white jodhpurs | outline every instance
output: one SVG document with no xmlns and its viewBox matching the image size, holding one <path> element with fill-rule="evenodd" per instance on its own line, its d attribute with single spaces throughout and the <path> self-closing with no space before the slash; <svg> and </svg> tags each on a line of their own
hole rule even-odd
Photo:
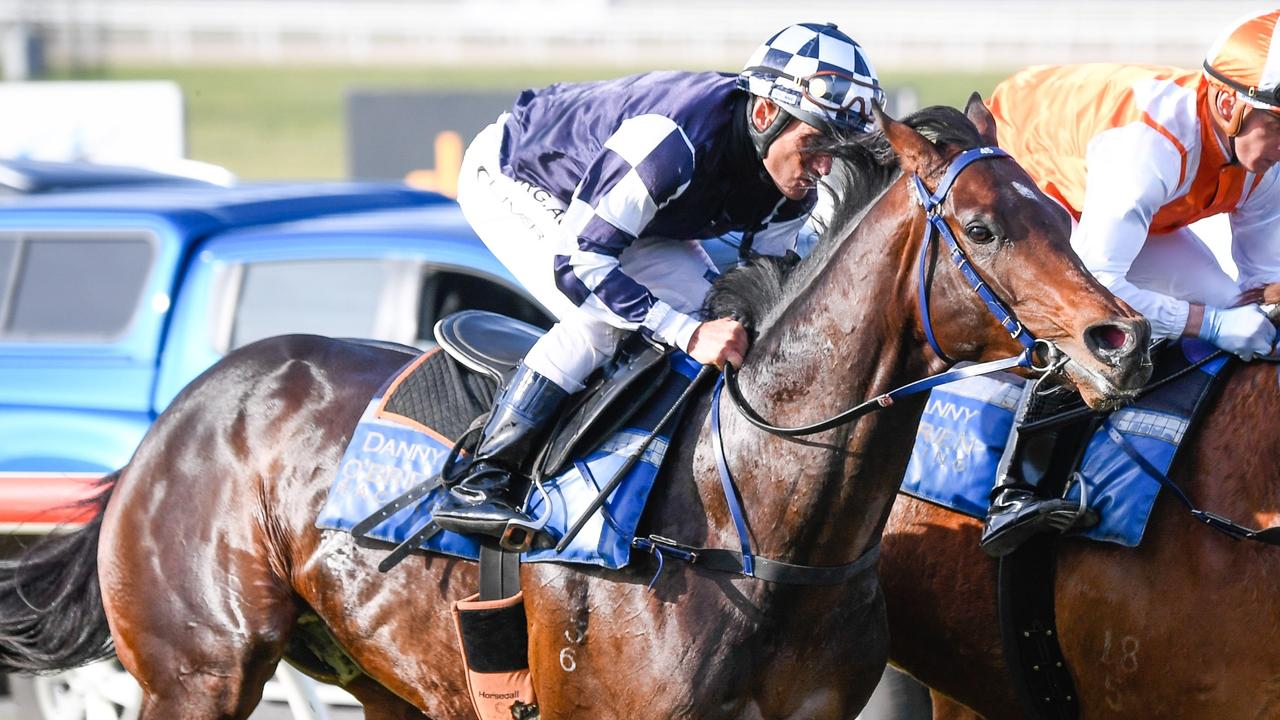
<svg viewBox="0 0 1280 720">
<path fill-rule="evenodd" d="M 506 176 L 500 170 L 500 151 L 505 114 L 475 137 L 463 157 L 458 184 L 458 199 L 462 212 L 478 236 L 530 294 L 559 321 L 535 344 L 523 362 L 570 393 L 581 391 L 586 378 L 613 355 L 626 332 L 577 306 L 554 285 L 554 256 L 576 246 L 577 238 L 569 237 L 559 224 L 566 206 L 547 190 Z M 698 241 L 679 241 L 644 236 L 620 254 L 620 267 L 626 274 L 679 312 L 697 316 L 715 276 L 715 267 Z"/>
</svg>

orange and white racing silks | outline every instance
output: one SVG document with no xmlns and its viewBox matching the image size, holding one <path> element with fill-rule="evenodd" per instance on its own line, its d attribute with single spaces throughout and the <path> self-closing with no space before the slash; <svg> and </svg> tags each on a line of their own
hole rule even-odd
<svg viewBox="0 0 1280 720">
<path fill-rule="evenodd" d="M 1217 306 L 1229 305 L 1240 289 L 1280 280 L 1280 189 L 1274 169 L 1259 177 L 1232 163 L 1231 148 L 1209 118 L 1211 85 L 1201 72 L 1154 66 L 1089 64 L 1073 66 L 1036 66 L 1020 72 L 999 85 L 988 103 L 997 121 L 999 144 L 1023 165 L 1042 190 L 1062 204 L 1077 221 L 1071 242 L 1086 266 L 1105 286 L 1151 320 L 1154 337 L 1175 337 L 1183 333 L 1190 301 Z M 1239 285 L 1222 271 L 1210 250 L 1186 226 L 1218 213 L 1230 213 L 1234 257 L 1239 270 Z"/>
</svg>

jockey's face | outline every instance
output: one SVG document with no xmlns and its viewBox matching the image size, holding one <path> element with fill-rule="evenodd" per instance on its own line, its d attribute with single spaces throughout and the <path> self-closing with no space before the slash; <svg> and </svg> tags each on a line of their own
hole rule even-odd
<svg viewBox="0 0 1280 720">
<path fill-rule="evenodd" d="M 785 129 L 779 134 L 770 146 L 763 163 L 770 177 L 783 195 L 792 200 L 801 200 L 816 184 L 817 180 L 831 172 L 832 159 L 829 154 L 809 151 L 812 144 L 823 136 L 819 129 L 793 118 Z M 774 103 L 760 102 L 755 106 L 753 120 L 759 128 L 767 127 L 772 121 L 775 114 L 782 112 Z"/>
<path fill-rule="evenodd" d="M 1280 160 L 1280 115 L 1268 110 L 1255 108 L 1247 114 L 1235 139 L 1235 151 L 1240 165 L 1249 171 L 1258 175 L 1262 175 Z"/>
</svg>

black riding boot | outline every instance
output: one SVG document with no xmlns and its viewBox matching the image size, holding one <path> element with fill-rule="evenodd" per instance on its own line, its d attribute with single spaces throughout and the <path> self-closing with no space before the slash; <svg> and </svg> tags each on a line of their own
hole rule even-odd
<svg viewBox="0 0 1280 720">
<path fill-rule="evenodd" d="M 530 523 L 531 519 L 520 509 L 527 480 L 519 475 L 521 466 L 536 449 L 554 414 L 568 394 L 553 382 L 521 364 L 508 386 L 496 399 L 494 408 L 484 428 L 471 465 L 465 478 L 451 488 L 434 510 L 433 519 L 442 528 L 456 532 L 482 534 L 503 537 L 510 522 Z"/>
<path fill-rule="evenodd" d="M 1026 385 L 1015 415 L 1008 442 L 998 465 L 991 501 L 980 542 L 983 551 L 993 557 L 1001 557 L 1010 553 L 1032 536 L 1045 532 L 1064 532 L 1082 518 L 1079 503 L 1057 498 L 1040 497 L 1037 493 L 1037 485 L 1048 469 L 1057 435 L 1057 430 L 1044 430 L 1030 437 L 1021 430 L 1028 423 L 1054 415 L 1064 405 L 1060 395 L 1041 395 L 1036 392 L 1036 381 Z"/>
</svg>

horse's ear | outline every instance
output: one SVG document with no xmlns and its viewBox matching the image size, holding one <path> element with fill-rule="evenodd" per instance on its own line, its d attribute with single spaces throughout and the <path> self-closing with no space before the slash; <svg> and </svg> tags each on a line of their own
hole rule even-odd
<svg viewBox="0 0 1280 720">
<path fill-rule="evenodd" d="M 913 173 L 925 178 L 936 168 L 943 164 L 942 156 L 931 142 L 913 128 L 890 117 L 876 104 L 872 104 L 873 115 L 878 126 L 898 156 L 900 165 L 904 173 Z"/>
<path fill-rule="evenodd" d="M 977 129 L 985 145 L 993 147 L 997 146 L 997 132 L 995 119 L 985 105 L 980 94 L 975 91 L 971 95 L 966 105 L 965 114 Z"/>
</svg>

